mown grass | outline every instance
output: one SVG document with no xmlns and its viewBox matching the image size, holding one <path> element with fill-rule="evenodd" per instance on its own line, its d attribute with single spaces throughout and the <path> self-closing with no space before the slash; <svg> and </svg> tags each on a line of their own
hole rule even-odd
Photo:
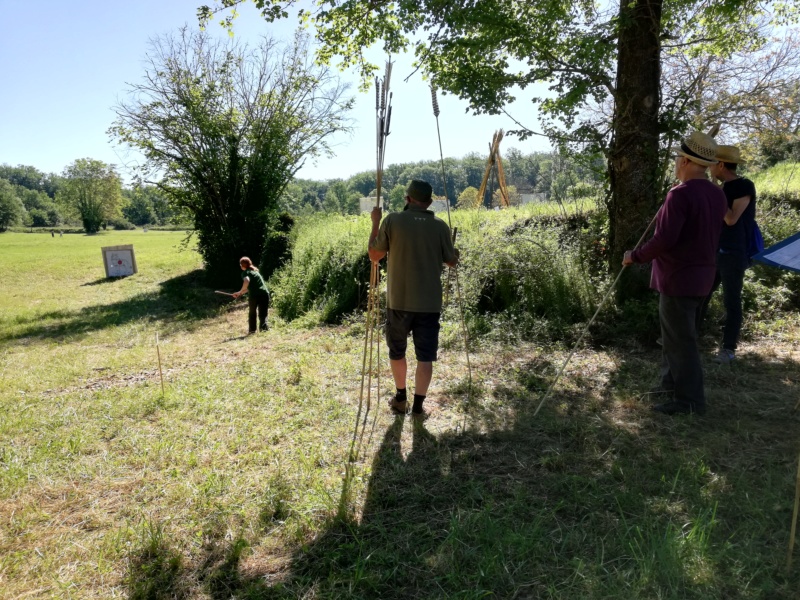
<svg viewBox="0 0 800 600">
<path fill-rule="evenodd" d="M 559 343 L 523 342 L 511 334 L 479 337 L 471 353 L 474 387 L 470 391 L 457 322 L 447 322 L 424 423 L 390 415 L 373 393 L 371 410 L 358 410 L 364 322 L 355 316 L 339 326 L 300 329 L 272 315 L 270 332 L 247 338 L 244 302 L 228 302 L 200 284 L 197 255 L 177 250 L 181 234 L 126 232 L 60 238 L 19 234 L 0 235 L 0 373 L 0 589 L 3 597 L 87 598 L 796 598 L 800 576 L 784 569 L 797 460 L 798 321 L 795 314 L 748 326 L 739 361 L 728 369 L 706 364 L 710 414 L 705 419 L 658 417 L 641 398 L 654 380 L 657 351 L 622 339 L 615 347 L 580 350 L 550 401 L 535 418 L 534 408 L 567 353 Z M 99 246 L 134 243 L 140 272 L 137 276 L 104 284 Z M 167 394 L 161 395 L 154 341 L 159 330 Z M 385 396 L 389 369 L 380 369 Z"/>
</svg>

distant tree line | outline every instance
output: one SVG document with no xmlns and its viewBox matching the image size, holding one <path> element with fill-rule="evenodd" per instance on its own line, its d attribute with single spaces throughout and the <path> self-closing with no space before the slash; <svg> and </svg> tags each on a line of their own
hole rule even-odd
<svg viewBox="0 0 800 600">
<path fill-rule="evenodd" d="M 587 197 L 603 197 L 602 161 L 577 161 L 554 152 L 538 152 L 526 154 L 515 148 L 510 148 L 503 155 L 503 167 L 512 205 L 519 202 L 522 194 L 536 194 L 542 199 L 560 202 L 568 202 Z M 399 210 L 403 207 L 406 184 L 412 179 L 422 179 L 432 184 L 435 197 L 442 199 L 446 196 L 451 206 L 459 208 L 492 207 L 499 204 L 498 183 L 493 176 L 489 177 L 484 198 L 478 199 L 479 189 L 486 170 L 487 156 L 473 151 L 462 158 L 445 158 L 446 190 L 443 182 L 441 162 L 437 160 L 391 164 L 384 168 L 382 194 L 390 210 Z M 358 172 L 349 178 L 324 181 L 296 179 L 288 185 L 281 198 L 281 209 L 295 215 L 322 212 L 357 215 L 360 211 L 360 199 L 376 195 L 375 170 Z"/>
<path fill-rule="evenodd" d="M 166 225 L 187 220 L 170 205 L 165 195 L 156 186 L 138 183 L 124 187 L 114 167 L 93 159 L 78 159 L 68 166 L 61 175 L 43 172 L 32 166 L 0 164 L 0 232 L 12 226 L 22 226 L 34 228 L 81 225 L 87 232 L 93 233 L 102 228 L 128 229 L 135 226 Z"/>
</svg>

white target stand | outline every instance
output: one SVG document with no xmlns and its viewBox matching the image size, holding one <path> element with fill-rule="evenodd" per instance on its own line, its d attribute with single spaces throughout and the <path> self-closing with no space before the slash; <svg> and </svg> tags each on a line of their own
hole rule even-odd
<svg viewBox="0 0 800 600">
<path fill-rule="evenodd" d="M 135 257 L 133 245 L 120 245 L 101 248 L 106 277 L 120 277 L 132 275 L 138 272 Z"/>
</svg>

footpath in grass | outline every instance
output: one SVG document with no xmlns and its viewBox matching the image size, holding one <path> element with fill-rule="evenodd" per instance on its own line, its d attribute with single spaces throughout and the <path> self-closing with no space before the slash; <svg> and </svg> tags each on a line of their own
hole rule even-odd
<svg viewBox="0 0 800 600">
<path fill-rule="evenodd" d="M 364 327 L 360 317 L 335 327 L 299 329 L 272 316 L 269 332 L 246 338 L 246 303 L 227 300 L 203 285 L 196 253 L 178 251 L 181 233 L 125 232 L 93 236 L 0 235 L 0 597 L 38 598 L 797 598 L 798 569 L 785 570 L 797 461 L 798 344 L 796 319 L 789 316 L 744 343 L 738 360 L 728 368 L 711 364 L 713 337 L 705 340 L 708 417 L 668 418 L 650 411 L 648 396 L 658 362 L 658 350 L 621 341 L 618 347 L 580 349 L 555 393 L 535 418 L 532 413 L 568 349 L 514 340 L 513 333 L 477 340 L 470 356 L 474 387 L 468 390 L 466 362 L 456 322 L 446 322 L 425 422 L 390 414 L 385 406 L 389 369 L 381 368 L 382 397 L 358 406 Z M 140 274 L 122 280 L 104 281 L 99 246 L 134 243 Z M 166 392 L 161 393 L 154 339 L 159 331 Z"/>
</svg>

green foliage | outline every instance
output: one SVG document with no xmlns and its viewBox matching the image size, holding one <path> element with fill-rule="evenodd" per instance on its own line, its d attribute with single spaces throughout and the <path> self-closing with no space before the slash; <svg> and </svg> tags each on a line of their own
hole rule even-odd
<svg viewBox="0 0 800 600">
<path fill-rule="evenodd" d="M 265 279 L 270 278 L 275 271 L 286 262 L 290 255 L 290 234 L 295 222 L 294 218 L 287 213 L 283 213 L 274 218 L 275 221 L 267 224 L 268 233 L 261 261 L 259 265 L 259 269 Z"/>
<path fill-rule="evenodd" d="M 481 207 L 481 199 L 478 197 L 479 191 L 476 187 L 469 186 L 460 193 L 457 200 L 456 207 L 460 209 L 475 209 Z"/>
<path fill-rule="evenodd" d="M 800 275 L 792 272 L 767 266 L 759 263 L 755 263 L 747 273 L 743 295 L 745 310 L 754 314 L 759 321 L 774 320 L 787 311 L 794 311 L 800 308 Z M 768 247 L 800 231 L 800 195 L 797 191 L 780 194 L 769 192 L 763 194 L 757 185 L 758 202 L 757 209 L 757 221 L 764 237 L 765 246 Z M 770 170 L 772 175 L 765 175 L 761 180 L 762 184 L 771 182 L 776 173 L 786 173 L 779 165 Z"/>
<path fill-rule="evenodd" d="M 86 232 L 90 234 L 98 232 L 104 223 L 119 216 L 121 201 L 121 186 L 120 179 L 113 165 L 107 165 L 101 161 L 87 158 L 76 160 L 64 170 L 64 182 L 57 198 L 59 204 L 68 216 L 76 217 L 80 219 Z"/>
<path fill-rule="evenodd" d="M 136 229 L 136 225 L 128 221 L 124 218 L 114 218 L 110 219 L 107 223 L 108 226 L 117 231 L 132 230 Z"/>
<path fill-rule="evenodd" d="M 511 146 L 504 161 L 507 185 L 521 194 L 533 191 L 550 195 L 553 176 L 559 175 L 567 188 L 561 190 L 560 200 L 568 203 L 581 198 L 596 198 L 603 187 L 596 157 L 581 159 L 549 153 L 537 152 L 526 154 Z M 295 179 L 287 185 L 280 199 L 280 208 L 294 215 L 306 215 L 321 211 L 343 214 L 357 214 L 359 198 L 375 195 L 375 172 L 356 173 L 347 180 L 318 181 Z M 384 167 L 382 195 L 389 210 L 398 211 L 403 209 L 406 186 L 411 179 L 421 178 L 431 183 L 435 197 L 443 197 L 445 192 L 442 182 L 440 161 L 435 160 L 412 163 L 396 163 Z M 451 206 L 456 206 L 462 193 L 472 187 L 476 194 L 486 167 L 486 157 L 475 152 L 460 158 L 446 158 L 447 193 Z M 487 197 L 496 190 L 496 182 L 491 181 L 487 189 Z"/>
<path fill-rule="evenodd" d="M 309 37 L 299 34 L 285 47 L 265 37 L 257 48 L 248 48 L 231 40 L 222 42 L 184 28 L 178 35 L 157 38 L 151 42 L 145 82 L 130 87 L 130 100 L 116 107 L 117 119 L 109 132 L 121 142 L 139 150 L 146 156 L 145 170 L 161 172 L 163 179 L 159 186 L 177 209 L 189 211 L 197 233 L 198 247 L 210 278 L 220 284 L 237 282 L 235 267 L 240 256 L 247 255 L 259 263 L 274 214 L 279 211 L 279 199 L 304 159 L 328 153 L 327 136 L 349 128 L 345 115 L 352 103 L 345 99 L 346 88 L 327 68 L 315 65 L 309 53 Z"/>
<path fill-rule="evenodd" d="M 587 250 L 570 233 L 589 225 L 584 215 L 568 219 L 533 213 L 522 208 L 513 222 L 508 211 L 457 212 L 453 224 L 458 224 L 462 262 L 460 268 L 464 303 L 470 313 L 489 321 L 488 329 L 507 331 L 522 338 L 563 336 L 570 326 L 588 319 L 597 299 L 595 283 Z M 526 211 L 531 216 L 523 217 Z"/>
<path fill-rule="evenodd" d="M 369 220 L 365 217 L 334 217 L 305 218 L 295 226 L 290 261 L 274 273 L 270 281 L 270 288 L 274 295 L 273 305 L 284 319 L 293 320 L 312 312 L 320 323 L 335 323 L 357 308 L 365 298 L 370 266 L 366 251 L 366 246 L 370 228 Z"/>
<path fill-rule="evenodd" d="M 778 205 L 782 202 L 800 199 L 800 162 L 790 162 L 786 161 L 751 175 L 745 173 L 755 184 L 759 200 L 765 199 L 771 206 L 774 200 Z M 760 213 L 764 207 L 759 207 Z"/>
<path fill-rule="evenodd" d="M 13 187 L 9 182 L 4 179 L 0 179 L 0 232 L 4 231 L 9 227 L 14 225 L 22 219 L 25 213 L 25 209 L 22 203 L 17 196 Z"/>
<path fill-rule="evenodd" d="M 458 227 L 462 262 L 459 268 L 464 305 L 478 327 L 512 332 L 523 338 L 564 334 L 572 325 L 587 319 L 596 299 L 595 285 L 601 278 L 596 244 L 585 242 L 586 231 L 602 227 L 603 221 L 588 215 L 576 215 L 566 218 L 556 216 L 559 206 L 542 204 L 504 211 L 461 210 L 453 213 L 453 225 Z M 292 235 L 293 241 L 291 260 L 273 276 L 270 285 L 276 296 L 274 305 L 284 319 L 293 320 L 305 315 L 311 322 L 333 323 L 358 308 L 365 297 L 369 271 L 366 247 L 370 227 L 367 215 L 355 219 L 343 217 L 307 218 L 299 223 Z"/>
<path fill-rule="evenodd" d="M 385 193 L 385 196 L 388 200 L 388 210 L 397 212 L 403 210 L 405 203 L 406 185 L 398 183 Z"/>
<path fill-rule="evenodd" d="M 60 176 L 53 174 L 47 174 L 39 170 L 32 166 L 23 165 L 19 165 L 15 167 L 5 164 L 0 164 L 0 179 L 6 179 L 12 184 L 28 190 L 45 193 L 52 201 L 60 187 L 62 181 Z"/>
<path fill-rule="evenodd" d="M 33 208 L 28 211 L 29 224 L 33 227 L 44 227 L 49 225 L 48 220 L 48 214 L 43 210 L 37 208 Z"/>
</svg>

